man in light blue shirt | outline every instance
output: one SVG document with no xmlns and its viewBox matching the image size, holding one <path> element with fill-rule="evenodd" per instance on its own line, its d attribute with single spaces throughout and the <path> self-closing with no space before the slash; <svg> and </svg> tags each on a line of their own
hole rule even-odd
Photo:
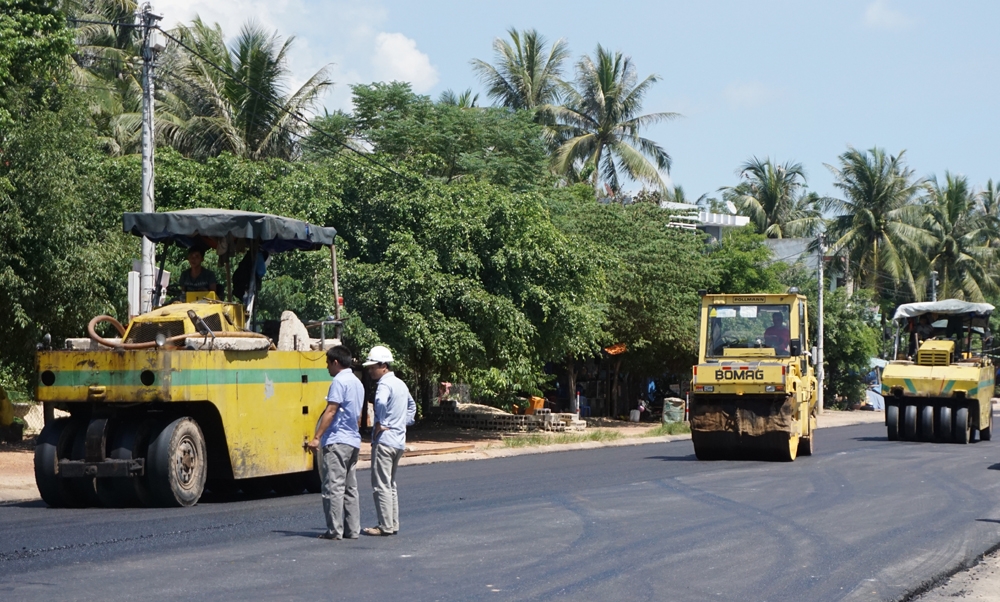
<svg viewBox="0 0 1000 602">
<path fill-rule="evenodd" d="M 372 433 L 371 478 L 375 505 L 379 526 L 363 529 L 366 535 L 380 536 L 395 535 L 399 529 L 399 511 L 396 481 L 396 475 L 399 461 L 405 449 L 406 427 L 414 422 L 416 411 L 415 403 L 406 385 L 389 369 L 393 359 L 390 350 L 380 345 L 372 348 L 364 365 L 372 379 L 377 382 L 374 406 L 375 422 Z"/>
<path fill-rule="evenodd" d="M 328 404 L 317 426 L 314 439 L 307 444 L 309 448 L 320 453 L 320 472 L 322 480 L 323 507 L 328 530 L 319 538 L 338 540 L 343 538 L 356 539 L 360 532 L 360 511 L 356 477 L 356 469 L 361 441 L 359 429 L 359 420 L 364 397 L 364 386 L 352 372 L 353 356 L 347 347 L 340 345 L 327 350 L 327 366 L 330 375 L 334 377 L 329 389 L 327 399 Z"/>
</svg>

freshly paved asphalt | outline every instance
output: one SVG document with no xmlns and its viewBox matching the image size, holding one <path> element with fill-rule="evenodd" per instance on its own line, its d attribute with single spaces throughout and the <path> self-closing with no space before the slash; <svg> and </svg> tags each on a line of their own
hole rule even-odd
<svg viewBox="0 0 1000 602">
<path fill-rule="evenodd" d="M 190 509 L 62 510 L 44 508 L 40 502 L 0 506 L 0 600 L 257 600 L 631 600 L 896 600 L 969 562 L 1000 541 L 1000 441 L 963 446 L 885 441 L 884 428 L 879 424 L 818 430 L 816 455 L 791 463 L 695 461 L 690 441 L 535 455 L 400 468 L 402 530 L 398 536 L 333 542 L 316 539 L 323 526 L 319 495 L 249 500 L 208 500 Z M 364 525 L 374 524 L 368 472 L 360 473 Z"/>
</svg>

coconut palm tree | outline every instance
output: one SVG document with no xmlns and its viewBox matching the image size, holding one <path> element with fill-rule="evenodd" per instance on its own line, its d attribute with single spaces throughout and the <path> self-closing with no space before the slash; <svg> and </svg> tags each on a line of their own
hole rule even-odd
<svg viewBox="0 0 1000 602">
<path fill-rule="evenodd" d="M 931 270 L 937 271 L 939 284 L 938 292 L 939 298 L 955 298 L 978 302 L 985 300 L 984 294 L 998 291 L 996 276 L 990 268 L 996 256 L 996 250 L 987 244 L 989 225 L 985 215 L 976 211 L 977 195 L 969 187 L 967 178 L 946 172 L 943 185 L 933 178 L 929 182 L 929 192 L 924 204 L 925 215 L 923 227 L 930 236 L 925 251 L 928 265 L 921 272 L 926 275 L 917 279 L 918 286 L 926 281 Z"/>
<path fill-rule="evenodd" d="M 116 155 L 134 151 L 132 136 L 123 130 L 123 122 L 129 122 L 128 114 L 141 112 L 142 87 L 140 82 L 141 64 L 140 52 L 141 40 L 141 29 L 135 27 L 137 2 L 133 0 L 64 0 L 61 9 L 72 19 L 80 19 L 75 31 L 76 50 L 73 54 L 72 76 L 74 85 L 84 90 L 93 121 L 107 150 Z"/>
<path fill-rule="evenodd" d="M 509 41 L 497 37 L 493 43 L 496 65 L 477 59 L 471 60 L 473 68 L 487 88 L 487 95 L 495 101 L 497 105 L 513 109 L 535 109 L 558 101 L 561 84 L 562 65 L 570 54 L 565 39 L 556 40 L 551 46 L 547 46 L 547 40 L 533 28 L 522 33 L 512 27 L 508 31 Z"/>
<path fill-rule="evenodd" d="M 164 109 L 173 118 L 158 128 L 167 142 L 185 154 L 196 157 L 213 156 L 225 151 L 252 159 L 272 157 L 291 158 L 298 150 L 295 142 L 305 126 L 298 119 L 315 107 L 320 94 L 330 85 L 326 66 L 313 75 L 295 92 L 288 94 L 285 85 L 290 75 L 285 61 L 294 39 L 290 37 L 282 42 L 276 32 L 270 34 L 254 21 L 248 21 L 228 48 L 219 24 L 210 26 L 197 17 L 190 26 L 180 25 L 171 33 L 206 59 L 201 58 L 176 44 L 169 44 L 160 69 L 165 86 Z M 209 62 L 221 67 L 225 74 L 219 72 Z"/>
<path fill-rule="evenodd" d="M 985 223 L 984 236 L 983 242 L 988 246 L 995 247 L 1000 247 L 1000 186 L 990 178 L 985 188 L 977 194 L 977 213 L 982 216 Z"/>
<path fill-rule="evenodd" d="M 734 203 L 739 214 L 750 217 L 758 232 L 772 238 L 781 238 L 789 236 L 813 236 L 820 230 L 823 221 L 819 205 L 821 200 L 817 194 L 806 192 L 806 179 L 804 170 L 799 163 L 776 164 L 769 158 L 763 160 L 753 157 L 739 168 L 738 173 L 742 181 L 737 186 L 721 188 L 725 199 Z"/>
<path fill-rule="evenodd" d="M 918 194 L 925 190 L 923 181 L 914 179 L 913 173 L 903 162 L 904 151 L 895 156 L 887 155 L 883 149 L 875 148 L 865 152 L 850 147 L 839 159 L 839 167 L 827 166 L 834 175 L 835 185 L 844 195 L 844 199 L 828 199 L 826 205 L 837 214 L 828 225 L 830 249 L 833 254 L 843 254 L 849 259 L 851 271 L 860 285 L 883 293 L 904 284 L 918 299 L 922 295 L 915 283 L 911 263 L 923 255 L 923 249 L 932 243 L 930 235 L 921 228 L 922 209 L 915 201 Z"/>
<path fill-rule="evenodd" d="M 665 190 L 667 186 L 660 174 L 661 170 L 669 173 L 671 159 L 667 152 L 655 142 L 639 135 L 641 129 L 677 117 L 677 113 L 663 112 L 640 115 L 643 97 L 660 78 L 652 74 L 639 82 L 635 67 L 630 58 L 619 52 L 611 52 L 598 45 L 594 57 L 585 56 L 578 62 L 575 86 L 564 86 L 565 106 L 548 106 L 556 122 L 558 147 L 554 159 L 554 171 L 571 179 L 588 171 L 594 184 L 601 180 L 615 193 L 620 189 L 620 174 Z"/>
<path fill-rule="evenodd" d="M 478 94 L 473 94 L 472 89 L 467 89 L 463 92 L 459 94 L 450 89 L 441 93 L 438 100 L 438 104 L 452 106 L 460 108 L 476 108 L 478 101 Z"/>
</svg>

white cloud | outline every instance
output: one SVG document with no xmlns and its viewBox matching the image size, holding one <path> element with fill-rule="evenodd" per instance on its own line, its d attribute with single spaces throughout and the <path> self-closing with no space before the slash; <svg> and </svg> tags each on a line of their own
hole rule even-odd
<svg viewBox="0 0 1000 602">
<path fill-rule="evenodd" d="M 219 23 L 228 39 L 233 38 L 248 19 L 254 19 L 269 31 L 276 31 L 282 39 L 292 36 L 296 38 L 288 57 L 289 79 L 287 83 L 289 91 L 297 90 L 306 80 L 324 66 L 328 67 L 328 77 L 335 83 L 320 101 L 330 110 L 351 108 L 351 84 L 397 79 L 410 82 L 417 93 L 429 92 L 439 80 L 438 72 L 427 55 L 419 50 L 416 41 L 401 33 L 389 33 L 382 31 L 388 15 L 381 2 L 357 3 L 344 0 L 232 0 L 209 2 L 202 0 L 153 0 L 155 12 L 164 16 L 162 27 L 171 28 L 180 23 L 189 23 L 197 14 L 207 23 Z"/>
<path fill-rule="evenodd" d="M 913 24 L 912 19 L 900 11 L 890 7 L 888 0 L 876 0 L 866 8 L 864 19 L 864 23 L 866 27 L 877 29 L 884 29 L 897 30 L 907 28 Z"/>
<path fill-rule="evenodd" d="M 430 90 L 439 80 L 437 70 L 431 63 L 428 55 L 418 50 L 416 42 L 400 33 L 379 33 L 375 39 L 375 50 L 372 58 L 372 62 L 377 78 L 387 81 L 398 80 L 410 82 L 415 92 L 424 93 Z"/>
<path fill-rule="evenodd" d="M 731 107 L 735 109 L 751 109 L 761 106 L 770 102 L 778 97 L 778 92 L 767 87 L 762 83 L 754 81 L 755 82 L 736 83 L 729 85 L 723 92 L 725 98 Z"/>
</svg>

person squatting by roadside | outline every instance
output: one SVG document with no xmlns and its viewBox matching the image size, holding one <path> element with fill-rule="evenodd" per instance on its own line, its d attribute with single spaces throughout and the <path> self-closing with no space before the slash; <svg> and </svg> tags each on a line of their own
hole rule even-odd
<svg viewBox="0 0 1000 602">
<path fill-rule="evenodd" d="M 352 372 L 353 356 L 347 346 L 339 345 L 327 350 L 327 366 L 329 374 L 334 377 L 327 396 L 328 405 L 320 419 L 314 439 L 307 444 L 310 449 L 319 454 L 323 506 L 327 528 L 321 539 L 339 540 L 343 538 L 357 539 L 360 532 L 360 511 L 356 475 L 356 468 L 361 442 L 359 423 L 364 396 L 364 388 L 361 382 Z"/>
<path fill-rule="evenodd" d="M 406 385 L 389 368 L 394 359 L 388 348 L 377 345 L 371 349 L 363 366 L 367 368 L 370 376 L 377 384 L 374 405 L 375 422 L 372 433 L 371 476 L 374 501 L 379 525 L 362 530 L 365 535 L 380 536 L 396 535 L 399 530 L 399 510 L 396 480 L 396 475 L 399 461 L 405 449 L 406 426 L 413 424 L 416 411 L 415 403 Z"/>
</svg>

